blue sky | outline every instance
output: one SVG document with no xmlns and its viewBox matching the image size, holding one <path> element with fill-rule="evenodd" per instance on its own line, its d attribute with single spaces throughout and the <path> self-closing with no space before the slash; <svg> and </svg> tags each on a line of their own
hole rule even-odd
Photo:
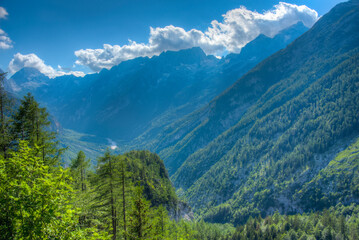
<svg viewBox="0 0 359 240">
<path fill-rule="evenodd" d="M 164 50 L 174 50 L 199 45 L 209 54 L 221 55 L 225 52 L 239 52 L 241 47 L 247 42 L 260 33 L 272 35 L 286 26 L 287 22 L 296 21 L 303 19 L 307 21 L 307 25 L 311 25 L 315 17 L 309 9 L 315 10 L 321 17 L 341 0 L 289 0 L 285 2 L 297 5 L 306 5 L 308 9 L 301 9 L 290 5 L 284 5 L 278 6 L 279 1 L 264 0 L 180 0 L 156 0 L 152 1 L 144 0 L 34 0 L 1 0 L 0 5 L 6 12 L 0 10 L 0 36 L 10 46 L 0 49 L 0 68 L 9 72 L 9 63 L 17 53 L 11 69 L 14 71 L 26 61 L 34 64 L 49 74 L 55 73 L 59 75 L 69 70 L 87 72 L 97 71 L 103 67 L 109 68 L 121 61 L 141 55 L 150 56 L 158 54 Z M 244 27 L 255 25 L 254 31 L 250 30 L 248 36 L 242 36 L 248 32 L 243 30 L 243 26 L 235 30 L 228 30 L 223 17 L 225 13 L 228 21 L 238 21 L 238 15 L 253 12 L 263 14 L 266 10 L 279 15 L 281 11 L 286 11 L 287 17 L 283 19 L 275 15 L 275 20 L 270 20 L 275 27 L 258 23 L 257 19 L 263 15 L 253 16 L 252 22 Z M 248 11 L 234 12 L 241 6 L 245 6 Z M 266 21 L 273 16 L 265 15 Z M 211 24 L 213 20 L 217 20 L 217 25 Z M 131 46 L 128 40 L 136 41 Z M 120 48 L 125 45 L 129 47 Z"/>
</svg>

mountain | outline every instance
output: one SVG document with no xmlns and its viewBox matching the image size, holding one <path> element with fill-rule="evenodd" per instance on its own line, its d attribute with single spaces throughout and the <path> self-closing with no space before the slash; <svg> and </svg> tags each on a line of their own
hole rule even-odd
<svg viewBox="0 0 359 240">
<path fill-rule="evenodd" d="M 134 185 L 139 181 L 143 182 L 144 189 L 144 193 L 154 206 L 158 206 L 161 204 L 168 205 L 172 207 L 176 206 L 178 200 L 171 182 L 163 162 L 157 154 L 152 153 L 148 151 L 131 151 L 124 154 L 127 163 L 126 164 L 128 167 L 128 171 L 131 172 L 131 178 Z"/>
<path fill-rule="evenodd" d="M 104 69 L 99 74 L 90 74 L 83 77 L 65 76 L 49 79 L 35 70 L 23 69 L 11 77 L 12 91 L 21 95 L 30 90 L 39 102 L 46 106 L 64 128 L 111 138 L 117 141 L 128 140 L 138 137 L 136 141 L 144 143 L 158 134 L 164 126 L 202 107 L 232 84 L 242 75 L 272 53 L 282 48 L 307 30 L 302 24 L 297 24 L 292 27 L 284 30 L 273 38 L 260 36 L 243 49 L 241 54 L 232 54 L 220 60 L 212 56 L 208 56 L 199 48 L 188 49 L 175 52 L 169 51 L 150 58 L 138 58 L 123 62 L 109 70 Z"/>
<path fill-rule="evenodd" d="M 32 92 L 37 90 L 35 89 L 42 87 L 48 83 L 49 79 L 49 78 L 44 75 L 36 69 L 27 67 L 25 67 L 20 70 L 10 78 L 7 82 L 7 86 L 8 91 L 15 93 L 18 95 L 22 96 L 26 94 L 28 92 Z"/>
<path fill-rule="evenodd" d="M 239 66 L 242 66 L 248 64 L 253 66 L 252 62 L 262 61 L 267 57 L 273 54 L 279 50 L 284 48 L 303 33 L 309 29 L 301 22 L 298 23 L 288 28 L 283 30 L 276 35 L 272 38 L 266 36 L 262 34 L 249 43 L 241 50 L 240 54 L 234 54 L 232 53 L 226 56 L 224 60 L 227 64 L 223 69 L 224 74 L 230 74 L 227 72 L 237 71 L 239 70 Z M 239 76 L 237 72 L 236 74 Z"/>
<path fill-rule="evenodd" d="M 330 187 L 322 191 L 314 189 L 325 204 L 319 205 L 305 201 L 307 187 L 313 186 L 310 182 L 320 178 L 321 170 L 325 169 L 338 153 L 347 147 L 358 137 L 359 88 L 359 1 L 350 1 L 338 5 L 316 23 L 312 28 L 286 47 L 260 63 L 207 105 L 177 121 L 168 125 L 146 146 L 159 154 L 163 158 L 175 185 L 184 198 L 208 221 L 243 223 L 249 216 L 270 214 L 277 210 L 286 213 L 319 210 L 337 203 L 330 194 L 340 191 Z M 359 197 L 353 189 L 348 202 L 359 202 Z M 351 181 L 350 176 L 341 171 L 340 180 Z M 339 183 L 328 179 L 322 180 L 324 184 L 331 181 L 334 185 Z M 353 174 L 356 179 L 358 172 L 354 168 Z"/>
</svg>

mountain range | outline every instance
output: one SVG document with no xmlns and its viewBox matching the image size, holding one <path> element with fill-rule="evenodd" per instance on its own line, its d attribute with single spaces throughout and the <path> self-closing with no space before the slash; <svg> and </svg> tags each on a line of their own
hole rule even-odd
<svg viewBox="0 0 359 240">
<path fill-rule="evenodd" d="M 165 125 L 178 119 L 206 104 L 213 98 L 232 84 L 242 75 L 266 57 L 285 46 L 308 29 L 301 22 L 281 32 L 272 38 L 261 35 L 245 47 L 240 54 L 231 54 L 222 59 L 206 55 L 199 47 L 175 52 L 169 51 L 150 58 L 138 58 L 124 62 L 108 70 L 104 69 L 99 74 L 89 74 L 84 77 L 64 76 L 50 79 L 34 68 L 23 68 L 12 76 L 7 85 L 9 90 L 16 93 L 20 97 L 30 91 L 40 102 L 46 106 L 63 127 L 78 131 L 119 140 L 130 140 L 146 132 L 155 133 Z"/>
</svg>

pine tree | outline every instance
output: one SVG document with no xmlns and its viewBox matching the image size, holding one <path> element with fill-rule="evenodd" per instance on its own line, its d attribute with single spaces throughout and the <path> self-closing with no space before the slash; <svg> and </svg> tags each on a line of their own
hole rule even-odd
<svg viewBox="0 0 359 240">
<path fill-rule="evenodd" d="M 14 120 L 13 135 L 14 139 L 23 140 L 27 140 L 32 148 L 36 145 L 40 147 L 38 154 L 43 160 L 47 165 L 52 166 L 58 163 L 59 156 L 63 150 L 57 150 L 56 146 L 58 142 L 55 142 L 55 133 L 48 131 L 49 125 L 50 127 L 49 115 L 45 108 L 41 108 L 32 95 L 28 93 L 21 102 L 21 104 L 18 110 L 14 115 Z"/>
<path fill-rule="evenodd" d="M 131 240 L 137 240 L 146 239 L 154 237 L 153 226 L 150 216 L 151 215 L 150 202 L 145 199 L 143 195 L 143 187 L 138 184 L 135 188 L 133 195 L 132 202 L 132 208 L 129 215 L 129 235 Z"/>
<path fill-rule="evenodd" d="M 77 183 L 76 189 L 78 189 L 82 191 L 82 192 L 86 191 L 87 187 L 87 172 L 90 165 L 89 160 L 90 159 L 86 160 L 86 156 L 83 151 L 79 151 L 79 152 L 76 158 L 72 160 L 71 167 L 73 174 L 75 178 L 75 182 Z"/>
<path fill-rule="evenodd" d="M 120 203 L 122 210 L 122 219 L 123 235 L 125 240 L 127 240 L 127 234 L 128 236 L 127 227 L 128 223 L 127 222 L 127 213 L 130 203 L 129 204 L 130 201 L 129 194 L 132 188 L 131 184 L 130 175 L 130 174 L 127 169 L 128 159 L 124 157 L 119 157 L 118 162 L 119 160 L 118 167 L 119 165 L 120 195 Z"/>
<path fill-rule="evenodd" d="M 88 190 L 88 178 L 87 180 L 88 171 L 90 164 L 89 165 L 89 160 L 90 159 L 86 160 L 86 156 L 83 151 L 79 151 L 79 152 L 76 158 L 72 160 L 71 166 L 70 167 L 72 175 L 74 179 L 74 189 L 76 190 L 76 194 L 75 205 L 81 209 L 81 213 L 79 218 L 79 222 L 81 226 L 84 226 L 86 221 L 88 210 L 89 212 L 89 202 L 91 199 L 91 197 Z"/>
<path fill-rule="evenodd" d="M 159 240 L 162 239 L 167 239 L 168 235 L 169 235 L 168 230 L 169 221 L 170 221 L 167 210 L 166 209 L 163 205 L 161 205 L 156 209 L 155 214 L 155 221 L 154 228 L 155 234 L 157 237 L 155 238 Z"/>
<path fill-rule="evenodd" d="M 12 105 L 10 100 L 7 95 L 7 93 L 4 88 L 4 82 L 6 75 L 6 73 L 0 73 L 0 131 L 1 135 L 0 140 L 0 154 L 4 156 L 5 158 L 7 157 L 6 153 L 10 146 L 11 141 L 11 137 L 9 129 L 10 129 L 10 122 L 9 117 Z"/>
<path fill-rule="evenodd" d="M 103 208 L 105 212 L 105 216 L 106 218 L 110 217 L 110 219 L 112 230 L 112 239 L 116 240 L 117 236 L 117 232 L 118 220 L 117 202 L 119 198 L 120 184 L 119 172 L 116 166 L 115 156 L 111 155 L 110 150 L 109 152 L 108 148 L 103 157 L 99 158 L 98 162 L 97 171 L 97 186 L 95 187 L 95 191 L 97 195 L 95 198 L 95 202 L 94 208 Z"/>
</svg>

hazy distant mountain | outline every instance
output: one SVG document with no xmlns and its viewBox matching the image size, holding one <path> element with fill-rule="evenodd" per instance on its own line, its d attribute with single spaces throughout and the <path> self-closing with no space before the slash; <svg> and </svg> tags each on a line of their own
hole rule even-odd
<svg viewBox="0 0 359 240">
<path fill-rule="evenodd" d="M 237 223 L 244 222 L 248 216 L 273 213 L 276 209 L 288 213 L 322 209 L 334 205 L 340 201 L 347 203 L 359 201 L 357 189 L 359 185 L 358 166 L 341 162 L 343 168 L 335 169 L 338 175 L 334 178 L 331 177 L 329 164 L 335 156 L 359 136 L 359 11 L 359 1 L 350 1 L 338 5 L 326 15 L 321 18 L 312 28 L 284 49 L 267 58 L 203 108 L 166 127 L 147 146 L 160 153 L 171 173 L 175 186 L 179 188 L 191 205 L 204 214 L 206 220 L 216 222 L 232 221 Z M 319 176 L 321 169 L 325 169 L 327 179 L 323 179 Z M 344 168 L 353 166 L 352 170 Z M 344 192 L 340 189 L 351 189 Z M 350 158 L 340 158 L 346 161 Z"/>
<path fill-rule="evenodd" d="M 36 69 L 32 68 L 27 68 L 27 67 L 20 70 L 15 74 L 8 80 L 7 81 L 7 86 L 6 86 L 8 90 L 20 96 L 24 95 L 28 92 L 31 92 L 36 91 L 37 88 L 44 87 L 45 84 L 46 86 L 49 79 L 49 78 L 44 75 Z"/>
<path fill-rule="evenodd" d="M 97 74 L 92 74 L 82 77 L 66 76 L 50 79 L 33 69 L 25 68 L 13 75 L 10 81 L 11 90 L 21 96 L 30 90 L 40 102 L 45 105 L 64 127 L 80 131 L 121 140 L 129 140 L 141 135 L 140 139 L 145 141 L 155 135 L 166 125 L 201 107 L 232 84 L 242 75 L 266 57 L 285 46 L 304 32 L 306 28 L 302 24 L 298 24 L 283 31 L 273 38 L 260 36 L 244 48 L 241 54 L 231 54 L 221 60 L 211 56 L 207 56 L 199 47 L 175 52 L 168 51 L 151 58 L 138 58 L 124 62 L 108 70 L 103 70 Z"/>
</svg>

